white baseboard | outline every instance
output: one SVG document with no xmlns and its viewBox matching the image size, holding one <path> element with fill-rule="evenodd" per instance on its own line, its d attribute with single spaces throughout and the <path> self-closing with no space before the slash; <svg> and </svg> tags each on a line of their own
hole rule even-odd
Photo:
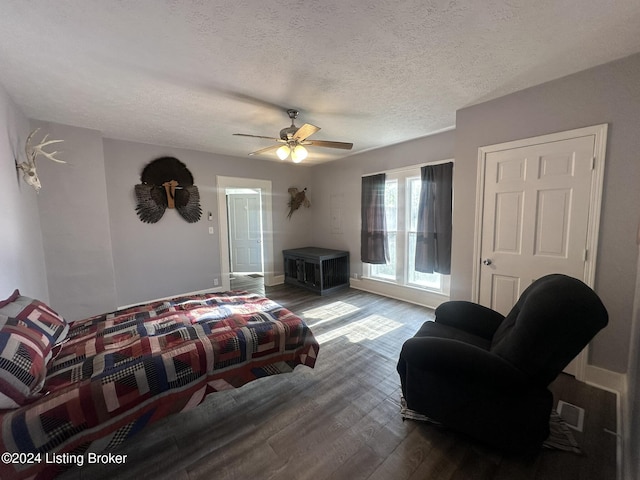
<svg viewBox="0 0 640 480">
<path fill-rule="evenodd" d="M 630 438 L 631 432 L 631 410 L 628 386 L 628 377 L 625 373 L 623 389 L 618 397 L 618 423 L 617 427 L 619 432 L 617 457 L 618 469 L 617 480 L 628 480 L 637 479 L 639 474 L 631 464 L 632 452 L 628 451 L 633 443 Z"/>
<path fill-rule="evenodd" d="M 356 279 L 350 277 L 350 287 L 361 290 L 400 300 L 434 309 L 439 305 L 449 300 L 449 296 L 414 288 L 406 287 L 364 278 Z"/>
<path fill-rule="evenodd" d="M 221 287 L 214 287 L 207 289 L 176 294 L 150 300 L 146 300 L 139 302 L 127 305 L 117 307 L 117 309 L 123 309 L 132 307 L 137 305 L 155 302 L 164 300 L 180 296 L 185 296 L 202 294 L 207 293 L 218 293 L 224 291 L 224 288 L 220 286 Z M 266 276 L 265 279 L 265 286 L 273 286 L 285 283 L 284 282 L 284 275 L 271 276 L 271 283 L 266 284 Z"/>
<path fill-rule="evenodd" d="M 181 296 L 198 295 L 198 294 L 222 292 L 224 288 L 220 287 L 216 287 L 214 288 L 201 290 L 183 293 L 180 293 L 150 300 L 147 300 L 127 305 L 117 307 L 118 310 L 132 307 L 143 304 L 149 303 L 156 302 Z"/>
<path fill-rule="evenodd" d="M 277 285 L 284 284 L 285 280 L 285 276 L 283 275 L 275 275 L 270 277 L 269 282 L 268 284 L 267 282 L 267 278 L 265 275 L 265 286 L 273 286 Z"/>
<path fill-rule="evenodd" d="M 620 395 L 624 390 L 626 382 L 626 375 L 624 374 L 615 372 L 591 365 L 587 364 L 585 370 L 585 383 L 610 392 Z"/>
<path fill-rule="evenodd" d="M 586 365 L 585 372 L 585 383 L 609 392 L 616 394 L 616 417 L 617 421 L 615 434 L 617 439 L 616 459 L 617 469 L 617 479 L 620 480 L 624 478 L 624 472 L 623 458 L 629 458 L 629 453 L 625 451 L 625 446 L 629 444 L 628 440 L 624 437 L 630 433 L 624 428 L 627 424 L 628 414 L 627 383 L 627 375 L 591 365 Z"/>
</svg>

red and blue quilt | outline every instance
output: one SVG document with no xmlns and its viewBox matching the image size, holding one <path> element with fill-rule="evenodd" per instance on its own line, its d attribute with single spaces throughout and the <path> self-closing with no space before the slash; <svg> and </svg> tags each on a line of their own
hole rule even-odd
<svg viewBox="0 0 640 480">
<path fill-rule="evenodd" d="M 291 371 L 299 364 L 314 367 L 319 348 L 318 342 L 302 319 L 270 299 L 245 292 L 225 292 L 179 297 L 120 310 L 71 323 L 66 342 L 57 347 L 49 364 L 42 397 L 18 409 L 0 411 L 2 433 L 0 451 L 33 454 L 38 461 L 0 463 L 0 478 L 50 478 L 59 472 L 60 465 L 46 463 L 46 455 L 84 454 L 112 449 L 154 421 L 171 414 L 192 408 L 201 403 L 208 393 L 239 387 L 257 378 Z"/>
</svg>

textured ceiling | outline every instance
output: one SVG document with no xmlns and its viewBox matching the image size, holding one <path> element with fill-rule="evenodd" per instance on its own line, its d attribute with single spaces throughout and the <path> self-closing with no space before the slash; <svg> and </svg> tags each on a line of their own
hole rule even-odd
<svg viewBox="0 0 640 480">
<path fill-rule="evenodd" d="M 0 82 L 28 117 L 100 130 L 107 137 L 241 156 L 272 144 L 267 140 L 231 136 L 237 132 L 277 137 L 279 130 L 289 125 L 286 108 L 301 110 L 296 124 L 310 123 L 323 128 L 311 138 L 355 143 L 352 151 L 310 147 L 309 165 L 423 136 L 454 126 L 457 109 L 560 77 L 640 51 L 640 2 L 636 0 L 455 0 L 369 1 L 321 0 L 140 1 L 92 0 L 0 0 Z M 254 159 L 277 160 L 274 154 Z"/>
</svg>

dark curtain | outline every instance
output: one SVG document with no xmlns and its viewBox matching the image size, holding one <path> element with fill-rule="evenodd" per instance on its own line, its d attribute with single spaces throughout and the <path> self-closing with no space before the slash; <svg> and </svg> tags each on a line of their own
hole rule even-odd
<svg viewBox="0 0 640 480">
<path fill-rule="evenodd" d="M 386 264 L 388 261 L 388 249 L 385 214 L 385 208 L 384 199 L 386 174 L 380 174 L 362 177 L 361 212 L 362 221 L 361 234 L 361 261 L 366 263 L 375 264 Z"/>
<path fill-rule="evenodd" d="M 418 217 L 415 263 L 415 270 L 424 273 L 431 273 L 450 274 L 451 268 L 452 209 L 452 180 L 453 162 L 442 164 L 421 167 L 421 177 L 422 181 Z"/>
</svg>

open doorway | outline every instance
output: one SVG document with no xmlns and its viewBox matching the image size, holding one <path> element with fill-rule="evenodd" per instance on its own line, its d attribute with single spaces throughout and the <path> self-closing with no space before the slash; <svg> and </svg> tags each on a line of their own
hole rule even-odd
<svg viewBox="0 0 640 480">
<path fill-rule="evenodd" d="M 217 176 L 219 222 L 220 226 L 220 259 L 222 287 L 225 290 L 246 290 L 258 293 L 264 293 L 264 286 L 274 285 L 274 270 L 271 181 L 245 178 Z"/>
<path fill-rule="evenodd" d="M 262 246 L 263 242 L 261 188 L 225 188 L 227 210 L 230 277 L 230 285 L 232 290 L 244 290 L 264 292 L 264 271 Z"/>
</svg>

